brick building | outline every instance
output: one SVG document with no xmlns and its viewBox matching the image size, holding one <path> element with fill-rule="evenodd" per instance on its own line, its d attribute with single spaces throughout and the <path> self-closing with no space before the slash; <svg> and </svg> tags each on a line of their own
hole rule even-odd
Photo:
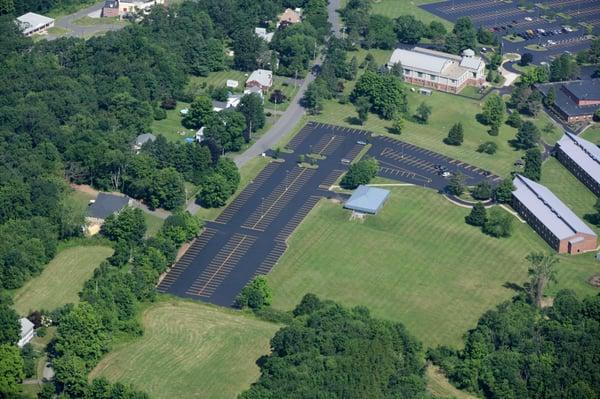
<svg viewBox="0 0 600 399">
<path fill-rule="evenodd" d="M 594 114 L 600 107 L 600 79 L 591 79 L 593 80 L 561 82 L 538 84 L 535 86 L 545 97 L 551 88 L 554 88 L 555 94 L 555 101 L 552 107 L 559 115 L 563 119 L 569 123 L 587 122 L 592 120 Z"/>
<path fill-rule="evenodd" d="M 546 242 L 559 253 L 577 254 L 594 250 L 597 246 L 597 235 L 546 187 L 520 175 L 516 175 L 513 181 L 515 188 L 513 192 L 513 207 Z"/>
<path fill-rule="evenodd" d="M 451 93 L 459 93 L 465 86 L 482 86 L 485 81 L 485 63 L 480 57 L 476 56 L 473 50 L 466 49 L 461 56 L 455 55 L 418 47 L 411 50 L 397 49 L 393 52 L 388 64 L 390 68 L 395 64 L 400 63 L 403 69 L 404 80 L 409 83 Z"/>
<path fill-rule="evenodd" d="M 565 132 L 562 138 L 556 143 L 555 150 L 555 157 L 574 175 L 595 194 L 600 197 L 600 148 L 596 145 L 588 141 L 569 132 Z"/>
</svg>

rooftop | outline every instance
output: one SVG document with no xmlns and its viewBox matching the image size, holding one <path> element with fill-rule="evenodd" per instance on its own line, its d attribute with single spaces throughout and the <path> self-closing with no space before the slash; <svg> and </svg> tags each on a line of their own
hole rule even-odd
<svg viewBox="0 0 600 399">
<path fill-rule="evenodd" d="M 346 202 L 344 206 L 345 208 L 364 213 L 376 214 L 388 197 L 390 192 L 388 190 L 361 185 L 357 188 L 356 188 L 350 198 Z"/>
<path fill-rule="evenodd" d="M 21 337 L 22 337 L 26 336 L 29 331 L 34 328 L 34 323 L 33 323 L 28 319 L 24 317 L 20 319 L 21 331 Z"/>
<path fill-rule="evenodd" d="M 17 20 L 21 25 L 23 29 L 23 33 L 27 34 L 33 31 L 54 21 L 54 19 L 45 16 L 30 12 L 29 12 L 17 18 Z"/>
<path fill-rule="evenodd" d="M 560 147 L 563 152 L 592 177 L 596 182 L 600 184 L 600 148 L 594 144 L 569 132 L 565 132 L 562 138 L 557 142 L 557 146 Z"/>
<path fill-rule="evenodd" d="M 478 70 L 483 62 L 480 57 L 470 56 L 463 57 L 455 55 L 418 47 L 416 47 L 411 50 L 399 49 L 395 49 L 388 64 L 395 64 L 399 62 L 405 67 L 425 72 L 457 79 L 463 75 L 468 70 Z"/>
<path fill-rule="evenodd" d="M 591 79 L 593 80 L 579 81 L 574 81 L 568 82 L 563 84 L 563 87 L 575 96 L 578 100 L 600 100 L 600 79 Z"/>
<path fill-rule="evenodd" d="M 272 84 L 272 78 L 273 76 L 272 71 L 269 70 L 259 69 L 252 72 L 247 81 L 247 82 L 254 81 L 258 82 L 261 86 L 271 86 Z"/>
<path fill-rule="evenodd" d="M 100 192 L 95 201 L 88 209 L 88 216 L 99 219 L 105 219 L 109 216 L 119 211 L 129 204 L 130 197 Z"/>
<path fill-rule="evenodd" d="M 554 87 L 556 95 L 555 98 L 555 106 L 568 116 L 572 116 L 591 115 L 598 109 L 598 105 L 592 105 L 582 106 L 578 105 L 572 97 L 568 95 L 567 91 L 571 91 L 566 86 L 566 82 L 558 82 L 554 83 L 537 84 L 534 86 L 545 95 L 549 92 L 550 87 Z M 595 80 L 585 82 L 594 82 Z M 577 86 L 569 86 L 573 88 Z"/>
<path fill-rule="evenodd" d="M 527 178 L 521 175 L 517 174 L 513 181 L 515 188 L 513 195 L 528 208 L 531 213 L 539 220 L 560 240 L 567 239 L 579 233 L 595 236 L 597 235 L 546 187 Z"/>
<path fill-rule="evenodd" d="M 135 142 L 136 145 L 141 146 L 146 143 L 150 141 L 154 141 L 156 140 L 156 136 L 150 133 L 145 133 L 137 136 Z"/>
</svg>

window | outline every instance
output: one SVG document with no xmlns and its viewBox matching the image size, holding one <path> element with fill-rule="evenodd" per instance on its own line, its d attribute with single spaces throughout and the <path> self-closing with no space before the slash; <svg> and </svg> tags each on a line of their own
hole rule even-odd
<svg viewBox="0 0 600 399">
<path fill-rule="evenodd" d="M 429 75 L 431 81 L 437 81 L 437 76 L 435 75 Z"/>
<path fill-rule="evenodd" d="M 423 73 L 419 72 L 417 72 L 417 76 L 420 78 L 424 77 L 423 76 Z"/>
</svg>

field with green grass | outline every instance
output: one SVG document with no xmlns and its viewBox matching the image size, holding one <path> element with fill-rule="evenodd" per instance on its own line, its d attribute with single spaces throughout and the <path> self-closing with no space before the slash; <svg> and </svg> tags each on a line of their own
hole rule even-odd
<svg viewBox="0 0 600 399">
<path fill-rule="evenodd" d="M 68 303 L 78 303 L 78 294 L 84 283 L 91 277 L 94 270 L 104 260 L 112 254 L 112 249 L 106 246 L 87 246 L 83 245 L 65 249 L 59 252 L 53 260 L 48 264 L 40 275 L 28 281 L 23 287 L 16 291 L 14 298 L 14 307 L 20 315 L 26 315 L 29 311 L 42 309 L 51 310 Z"/>
<path fill-rule="evenodd" d="M 288 250 L 268 278 L 274 290 L 274 308 L 292 309 L 305 293 L 309 292 L 347 304 L 367 306 L 377 316 L 403 322 L 411 332 L 427 345 L 448 344 L 460 346 L 462 334 L 474 326 L 482 313 L 514 295 L 514 290 L 505 287 L 506 283 L 520 284 L 526 280 L 528 265 L 524 258 L 530 251 L 551 250 L 530 227 L 515 220 L 515 231 L 509 239 L 498 239 L 486 236 L 477 228 L 468 225 L 463 221 L 469 210 L 454 205 L 435 192 L 417 187 L 394 187 L 390 198 L 379 215 L 368 218 L 364 221 L 349 220 L 350 214 L 338 204 L 322 200 L 290 239 Z M 593 294 L 598 292 L 586 283 L 586 279 L 596 271 L 593 254 L 562 258 L 559 268 L 559 283 L 553 289 L 570 287 L 583 294 Z"/>
<path fill-rule="evenodd" d="M 597 145 L 600 145 L 600 124 L 596 123 L 586 130 L 581 136 L 585 139 L 594 143 Z"/>
<path fill-rule="evenodd" d="M 162 226 L 164 222 L 164 220 L 154 215 L 144 212 L 143 214 L 147 226 L 146 237 L 152 237 L 156 235 Z"/>
<path fill-rule="evenodd" d="M 155 304 L 145 310 L 142 316 L 145 331 L 143 337 L 120 345 L 110 352 L 91 373 L 91 377 L 105 377 L 112 381 L 129 383 L 146 392 L 154 399 L 187 398 L 233 399 L 259 377 L 259 370 L 255 363 L 259 357 L 269 352 L 269 341 L 279 327 L 275 324 L 267 323 L 235 311 L 210 306 L 196 302 L 173 300 Z"/>
<path fill-rule="evenodd" d="M 453 24 L 432 14 L 420 8 L 419 5 L 437 2 L 439 0 L 373 0 L 372 13 L 384 15 L 393 18 L 395 18 L 401 15 L 412 15 L 424 22 L 428 24 L 430 22 L 434 20 L 441 22 L 450 30 Z"/>
<path fill-rule="evenodd" d="M 99 18 L 93 18 L 86 15 L 86 16 L 73 21 L 73 24 L 78 26 L 87 27 L 93 26 L 116 25 L 125 26 L 128 22 L 117 17 Z"/>
<path fill-rule="evenodd" d="M 185 108 L 189 108 L 190 103 L 178 102 L 175 110 L 167 110 L 167 118 L 159 121 L 153 120 L 151 127 L 152 133 L 156 135 L 162 135 L 170 141 L 181 141 L 187 137 L 193 137 L 196 131 L 184 128 L 181 124 L 182 117 L 180 111 Z"/>
</svg>

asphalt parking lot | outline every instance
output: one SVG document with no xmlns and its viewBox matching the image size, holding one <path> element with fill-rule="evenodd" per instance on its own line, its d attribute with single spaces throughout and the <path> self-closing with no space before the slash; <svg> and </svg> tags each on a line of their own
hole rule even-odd
<svg viewBox="0 0 600 399">
<path fill-rule="evenodd" d="M 157 290 L 177 296 L 201 300 L 223 306 L 231 306 L 240 290 L 256 275 L 268 273 L 287 249 L 286 241 L 305 217 L 321 198 L 339 196 L 329 189 L 347 169 L 350 162 L 365 148 L 365 144 L 372 144 L 367 153 L 380 161 L 379 175 L 398 181 L 440 190 L 446 187 L 449 176 L 443 178 L 441 171 L 447 171 L 448 175 L 459 173 L 464 175 L 466 184 L 473 185 L 485 179 L 493 183 L 500 178 L 483 170 L 431 151 L 384 136 L 373 136 L 369 131 L 310 122 L 290 142 L 286 148 L 294 152 L 281 154 L 282 162 L 270 162 L 256 177 L 224 210 L 213 222 L 207 222 L 204 230 L 158 285 Z M 318 168 L 299 167 L 297 163 L 300 154 L 316 154 Z"/>
<path fill-rule="evenodd" d="M 540 3 L 553 13 L 562 15 L 568 18 L 556 17 L 553 21 L 542 17 L 549 12 L 536 5 L 529 10 L 520 9 L 517 2 L 507 3 L 501 0 L 447 0 L 447 1 L 422 5 L 422 8 L 448 21 L 455 22 L 459 17 L 466 16 L 470 17 L 475 26 L 491 29 L 500 38 L 509 34 L 526 34 L 529 30 L 534 35 L 527 35 L 525 40 L 517 43 L 503 39 L 503 53 L 513 52 L 521 54 L 528 52 L 534 56 L 534 63 L 548 62 L 554 57 L 566 52 L 576 53 L 589 48 L 591 41 L 583 24 L 587 24 L 592 27 L 595 34 L 600 34 L 600 0 L 546 0 Z M 524 48 L 533 45 L 544 45 L 545 51 L 534 51 Z M 570 26 L 574 31 L 564 30 L 565 25 Z"/>
</svg>

